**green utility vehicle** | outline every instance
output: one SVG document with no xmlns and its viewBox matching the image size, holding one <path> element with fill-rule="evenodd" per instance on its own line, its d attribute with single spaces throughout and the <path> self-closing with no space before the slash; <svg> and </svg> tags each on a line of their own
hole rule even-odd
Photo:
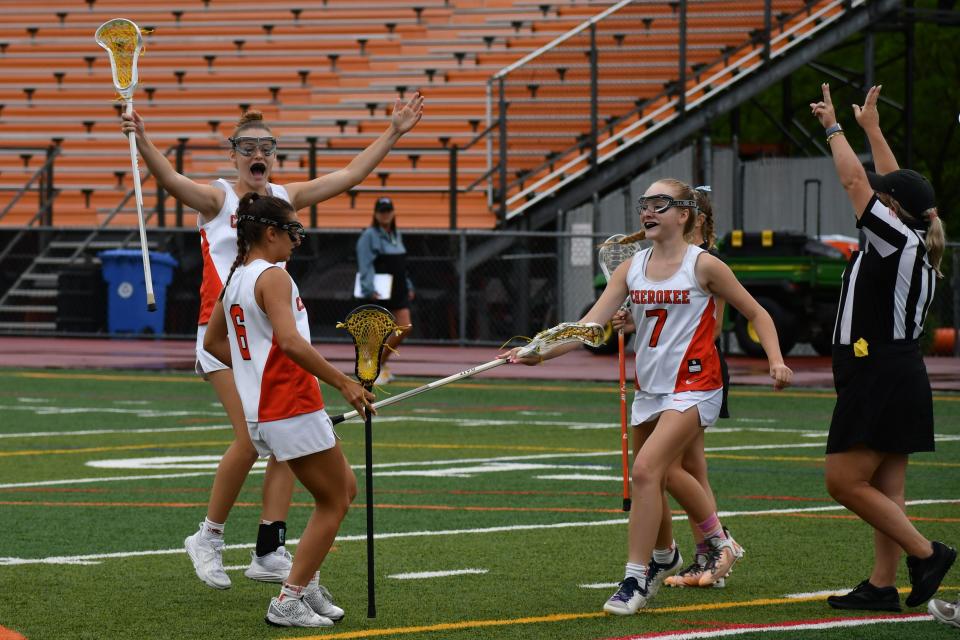
<svg viewBox="0 0 960 640">
<path fill-rule="evenodd" d="M 744 286 L 770 314 L 776 326 L 782 352 L 785 356 L 799 342 L 810 343 L 819 355 L 829 355 L 843 273 L 851 248 L 850 243 L 827 243 L 797 232 L 734 232 L 724 236 L 718 247 L 720 255 Z M 748 355 L 761 358 L 764 353 L 752 324 L 728 305 L 725 327 L 732 328 L 739 347 Z"/>
<path fill-rule="evenodd" d="M 785 356 L 798 343 L 810 343 L 818 354 L 829 355 L 836 312 L 844 270 L 851 250 L 856 248 L 853 239 L 824 242 L 798 232 L 747 232 L 735 231 L 726 235 L 718 244 L 719 256 L 727 263 L 744 286 L 770 314 L 777 328 L 781 349 Z M 764 353 L 752 324 L 727 304 L 724 324 L 725 330 L 732 330 L 741 350 L 751 357 L 763 357 Z M 608 340 L 600 348 L 588 348 L 595 353 L 616 352 L 616 335 L 607 324 Z M 595 282 L 599 294 L 606 283 L 601 273 Z"/>
</svg>

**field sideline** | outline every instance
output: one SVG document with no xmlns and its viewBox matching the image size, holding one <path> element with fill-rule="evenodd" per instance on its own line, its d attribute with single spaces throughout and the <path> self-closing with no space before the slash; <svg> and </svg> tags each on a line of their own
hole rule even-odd
<svg viewBox="0 0 960 640">
<path fill-rule="evenodd" d="M 774 638 L 942 638 L 951 631 L 930 621 L 923 606 L 897 615 L 835 612 L 824 605 L 828 592 L 848 589 L 867 576 L 872 555 L 869 529 L 825 494 L 821 460 L 834 396 L 831 389 L 799 389 L 778 393 L 759 387 L 735 387 L 730 397 L 733 417 L 707 432 L 708 460 L 723 519 L 747 550 L 724 589 L 663 589 L 642 614 L 624 619 L 605 615 L 599 608 L 622 576 L 626 535 L 625 514 L 621 512 L 617 391 L 609 383 L 471 379 L 387 408 L 374 421 L 378 618 L 366 619 L 362 423 L 341 424 L 342 445 L 362 487 L 320 576 L 348 614 L 332 631 L 273 629 L 261 621 L 268 599 L 277 589 L 242 577 L 255 537 L 263 470 L 254 469 L 228 522 L 225 558 L 234 587 L 219 593 L 197 581 L 181 544 L 202 519 L 216 462 L 232 436 L 211 390 L 191 375 L 178 373 L 0 369 L 0 593 L 0 640 L 58 638 L 496 638 L 563 638 L 582 639 L 754 637 Z M 937 453 L 914 456 L 908 479 L 908 512 L 927 536 L 960 544 L 960 394 L 936 392 L 934 401 L 938 436 Z M 288 518 L 292 550 L 311 507 L 309 494 L 298 489 Z M 675 535 L 685 556 L 691 553 L 690 532 L 682 514 L 674 512 Z M 941 597 L 957 597 L 960 569 L 949 573 Z M 395 394 L 425 381 L 405 377 L 387 389 Z M 345 410 L 342 401 L 325 388 L 331 414 Z M 910 588 L 903 568 L 897 584 L 905 594 Z"/>
</svg>

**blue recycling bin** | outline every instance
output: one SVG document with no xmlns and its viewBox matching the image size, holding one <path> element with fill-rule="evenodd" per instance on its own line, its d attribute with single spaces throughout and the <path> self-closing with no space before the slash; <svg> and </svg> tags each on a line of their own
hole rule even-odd
<svg viewBox="0 0 960 640">
<path fill-rule="evenodd" d="M 173 277 L 173 271 L 178 263 L 169 253 L 150 252 L 151 272 L 157 310 L 153 312 L 147 311 L 146 290 L 141 250 L 115 249 L 98 253 L 102 263 L 102 275 L 107 284 L 108 328 L 109 333 L 163 333 L 165 312 L 166 289 Z"/>
</svg>

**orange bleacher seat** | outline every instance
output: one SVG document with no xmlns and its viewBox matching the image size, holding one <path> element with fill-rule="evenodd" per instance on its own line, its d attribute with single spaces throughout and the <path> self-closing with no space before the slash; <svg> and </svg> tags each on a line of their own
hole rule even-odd
<svg viewBox="0 0 960 640">
<path fill-rule="evenodd" d="M 11 9 L 0 24 L 0 57 L 7 71 L 0 80 L 0 131 L 7 143 L 46 146 L 54 136 L 63 139 L 54 177 L 62 191 L 55 206 L 56 224 L 95 224 L 130 188 L 129 158 L 119 127 L 107 56 L 92 45 L 92 30 L 122 9 L 143 26 L 155 26 L 139 69 L 142 81 L 134 99 L 157 146 L 165 151 L 183 137 L 212 149 L 187 151 L 185 173 L 199 180 L 231 173 L 225 141 L 244 105 L 260 109 L 280 137 L 284 166 L 275 168 L 276 180 L 306 180 L 305 137 L 318 137 L 320 174 L 347 165 L 357 149 L 371 143 L 386 128 L 395 95 L 421 89 L 427 98 L 426 116 L 418 129 L 407 135 L 353 196 L 341 196 L 321 205 L 327 226 L 366 226 L 374 197 L 386 192 L 403 202 L 405 226 L 448 226 L 449 195 L 430 191 L 447 189 L 450 144 L 464 145 L 487 126 L 487 93 L 490 76 L 614 3 L 563 0 L 426 0 L 413 5 L 397 0 L 308 0 L 288 6 L 248 2 L 217 3 L 200 0 L 98 0 L 91 5 L 54 0 Z M 507 78 L 508 136 L 511 172 L 535 169 L 577 143 L 589 126 L 589 72 L 584 33 Z M 643 105 L 648 116 L 667 101 L 659 94 L 677 78 L 678 14 L 670 3 L 643 2 L 624 8 L 597 31 L 600 61 L 612 69 L 601 72 L 599 113 L 602 127 Z M 730 61 L 743 60 L 753 49 L 730 52 L 763 25 L 763 2 L 700 2 L 687 5 L 688 89 L 715 73 L 711 66 L 725 50 Z M 461 226 L 493 227 L 495 221 L 483 190 L 458 197 Z M 486 141 L 458 155 L 458 165 L 463 185 L 488 171 Z M 26 179 L 42 160 L 38 155 L 22 168 L 0 152 L 0 177 Z M 781 12 L 802 10 L 804 0 L 776 1 L 774 28 Z M 642 117 L 637 113 L 616 126 L 619 131 Z M 129 214 L 121 214 L 111 224 L 133 224 Z M 497 88 L 493 84 L 493 118 L 498 117 Z M 493 163 L 499 160 L 499 141 L 493 136 Z M 156 184 L 148 179 L 144 189 L 152 194 Z M 656 117 L 659 122 L 673 114 L 669 109 Z M 525 184 L 540 179 L 531 172 Z"/>
</svg>

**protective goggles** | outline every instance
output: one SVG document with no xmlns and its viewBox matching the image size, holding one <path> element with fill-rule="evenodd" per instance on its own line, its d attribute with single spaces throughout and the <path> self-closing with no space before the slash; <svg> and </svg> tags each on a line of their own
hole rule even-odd
<svg viewBox="0 0 960 640">
<path fill-rule="evenodd" d="M 277 146 L 277 139 L 274 137 L 232 137 L 228 139 L 235 150 L 243 156 L 252 156 L 258 148 L 264 156 L 270 156 L 275 153 Z"/>
<path fill-rule="evenodd" d="M 245 221 L 254 222 L 277 228 L 286 232 L 292 242 L 302 241 L 306 234 L 303 225 L 298 221 L 294 221 L 283 223 L 267 218 L 249 215 L 240 215 L 237 221 Z"/>
<path fill-rule="evenodd" d="M 697 205 L 695 200 L 677 200 L 668 195 L 662 194 L 657 194 L 653 195 L 640 197 L 637 202 L 637 213 L 642 215 L 645 210 L 649 209 L 658 214 L 664 213 L 672 207 L 688 207 L 696 210 Z"/>
</svg>

